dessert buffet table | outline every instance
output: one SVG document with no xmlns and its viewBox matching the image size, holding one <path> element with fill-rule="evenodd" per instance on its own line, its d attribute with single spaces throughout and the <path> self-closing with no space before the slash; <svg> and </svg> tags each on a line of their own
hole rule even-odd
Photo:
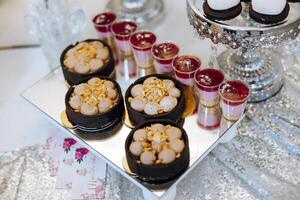
<svg viewBox="0 0 300 200">
<path fill-rule="evenodd" d="M 238 130 L 238 134 L 231 142 L 217 146 L 201 163 L 190 169 L 190 173 L 177 183 L 176 199 L 292 199 L 298 199 L 300 195 L 300 114 L 299 98 L 300 90 L 300 71 L 297 50 L 278 53 L 285 68 L 284 76 L 286 81 L 281 91 L 272 98 L 264 102 L 248 105 L 248 111 Z M 30 105 L 23 102 L 18 98 L 17 94 L 48 73 L 45 60 L 39 49 L 27 49 L 23 50 L 10 50 L 0 51 L 1 63 L 12 66 L 12 68 L 1 68 L 2 76 L 10 85 L 14 85 L 14 93 L 9 93 L 11 87 L 5 87 L 6 100 L 0 107 L 6 117 L 1 119 L 1 123 L 13 124 L 15 118 L 19 123 L 13 127 L 4 126 L 4 132 L 11 133 L 4 136 L 5 143 L 1 144 L 1 151 L 32 144 L 32 142 L 41 143 L 44 138 L 38 134 L 52 127 L 47 118 L 36 111 L 32 111 Z M 210 52 L 208 47 L 211 43 L 207 40 L 201 42 L 193 35 L 187 20 L 184 0 L 174 4 L 166 0 L 167 17 L 161 25 L 153 30 L 162 40 L 171 40 L 179 44 L 181 53 L 194 54 L 201 58 L 204 66 L 208 64 Z M 106 199 L 141 199 L 143 195 L 141 190 L 134 184 L 122 176 L 112 168 L 108 168 L 106 195 Z M 31 166 L 22 164 L 25 176 L 25 182 L 34 178 L 31 170 L 36 166 L 43 165 L 45 161 L 41 158 L 42 151 L 39 147 L 28 149 L 22 153 L 5 154 L 5 158 L 27 157 L 31 159 Z M 45 171 L 38 171 L 36 175 L 45 177 L 45 187 L 51 187 L 51 181 Z M 178 17 L 175 22 L 182 25 L 174 27 L 174 16 L 170 11 L 177 10 L 176 15 L 185 17 Z M 95 35 L 92 30 L 91 24 L 88 23 L 86 35 L 91 36 Z M 34 184 L 28 184 L 27 191 L 34 191 L 38 186 Z M 91 8 L 86 8 L 87 14 L 92 17 Z M 287 57 L 296 58 L 291 62 L 287 63 Z M 54 77 L 62 80 L 60 70 L 57 76 Z M 12 140 L 16 140 L 16 144 L 8 145 Z M 99 11 L 105 4 L 99 3 Z M 20 141 L 20 135 L 28 139 Z M 13 176 L 21 175 L 18 170 Z M 60 198 L 60 190 L 55 197 Z M 15 108 L 8 111 L 7 106 Z M 101 144 L 95 144 L 98 148 L 101 148 Z M 12 77 L 18 80 L 17 85 Z M 21 68 L 24 63 L 27 67 Z M 19 105 L 21 110 L 14 106 Z M 44 192 L 49 194 L 50 189 Z M 16 71 L 13 75 L 11 71 Z M 162 195 L 157 192 L 158 196 Z M 34 100 L 35 96 L 31 96 Z M 89 145 L 93 145 L 92 141 Z M 40 195 L 44 195 L 41 191 Z"/>
</svg>

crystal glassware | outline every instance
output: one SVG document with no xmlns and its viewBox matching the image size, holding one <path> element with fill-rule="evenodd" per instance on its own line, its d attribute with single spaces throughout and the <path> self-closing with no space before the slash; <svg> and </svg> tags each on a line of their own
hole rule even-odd
<svg viewBox="0 0 300 200">
<path fill-rule="evenodd" d="M 31 34 L 35 35 L 38 39 L 40 43 L 45 56 L 47 58 L 49 66 L 51 70 L 60 66 L 60 62 L 59 58 L 62 51 L 65 47 L 81 39 L 81 35 L 85 20 L 85 14 L 76 1 L 71 3 L 67 0 L 53 0 L 51 1 L 39 1 L 32 4 L 31 8 L 30 13 L 25 16 L 25 19 L 28 24 L 29 29 Z"/>
</svg>

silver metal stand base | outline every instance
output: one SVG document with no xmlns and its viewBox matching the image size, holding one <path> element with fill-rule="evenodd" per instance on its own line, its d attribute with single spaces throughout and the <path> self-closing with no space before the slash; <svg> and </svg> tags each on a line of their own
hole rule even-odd
<svg viewBox="0 0 300 200">
<path fill-rule="evenodd" d="M 283 84 L 283 67 L 279 59 L 279 56 L 274 52 L 270 50 L 264 49 L 256 49 L 256 50 L 244 52 L 239 54 L 238 51 L 231 50 L 227 50 L 220 54 L 217 59 L 220 69 L 224 72 L 227 79 L 236 79 L 241 80 L 247 82 L 250 86 L 252 91 L 251 92 L 250 102 L 257 102 L 265 100 L 271 97 L 278 92 L 281 88 Z"/>
<path fill-rule="evenodd" d="M 148 1 L 142 0 L 141 1 L 135 0 L 110 0 L 106 6 L 107 10 L 111 11 L 115 13 L 119 16 L 120 19 L 131 20 L 137 22 L 140 27 L 147 28 L 151 28 L 155 26 L 162 21 L 162 19 L 164 15 L 164 5 L 162 1 L 163 0 L 146 0 Z"/>
</svg>

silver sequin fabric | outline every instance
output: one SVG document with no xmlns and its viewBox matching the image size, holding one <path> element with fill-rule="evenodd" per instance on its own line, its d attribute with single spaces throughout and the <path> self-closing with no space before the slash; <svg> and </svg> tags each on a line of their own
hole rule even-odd
<svg viewBox="0 0 300 200">
<path fill-rule="evenodd" d="M 45 153 L 42 147 L 38 145 L 34 146 L 28 147 L 18 150 L 10 152 L 0 153 L 0 199 L 3 200 L 41 200 L 45 199 L 50 200 L 67 199 L 71 199 L 70 191 L 64 190 L 59 190 L 55 189 L 56 177 L 51 177 L 48 171 L 48 165 L 46 159 Z"/>
</svg>

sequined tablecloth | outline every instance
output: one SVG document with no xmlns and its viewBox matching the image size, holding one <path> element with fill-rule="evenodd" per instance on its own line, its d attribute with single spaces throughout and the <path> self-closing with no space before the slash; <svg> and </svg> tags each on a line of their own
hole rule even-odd
<svg viewBox="0 0 300 200">
<path fill-rule="evenodd" d="M 248 113 L 238 129 L 238 135 L 230 142 L 226 144 L 220 144 L 178 185 L 176 199 L 199 199 L 212 200 L 216 199 L 245 200 L 259 199 L 274 200 L 299 200 L 300 196 L 300 75 L 300 64 L 294 59 L 300 59 L 299 54 L 295 54 L 292 61 L 285 59 L 285 84 L 282 89 L 277 95 L 265 102 L 248 105 Z M 50 177 L 43 149 L 39 146 L 32 146 L 17 151 L 0 153 L 0 199 L 70 199 L 70 190 L 55 190 L 55 177 Z M 107 175 L 106 199 L 142 199 L 142 191 L 112 169 L 108 167 Z M 287 56 L 282 54 L 283 58 Z"/>
</svg>

